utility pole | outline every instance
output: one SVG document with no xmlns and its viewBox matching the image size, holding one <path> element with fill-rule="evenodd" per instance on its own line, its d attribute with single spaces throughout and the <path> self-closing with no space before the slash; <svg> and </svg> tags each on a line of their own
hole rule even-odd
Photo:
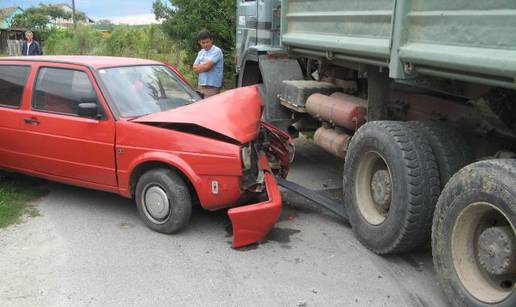
<svg viewBox="0 0 516 307">
<path fill-rule="evenodd" d="M 72 16 L 74 31 L 76 28 L 76 13 L 75 0 L 72 0 Z"/>
</svg>

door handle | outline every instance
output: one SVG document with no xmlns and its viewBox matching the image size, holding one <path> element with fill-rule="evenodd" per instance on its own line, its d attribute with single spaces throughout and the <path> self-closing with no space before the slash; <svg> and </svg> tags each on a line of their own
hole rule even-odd
<svg viewBox="0 0 516 307">
<path fill-rule="evenodd" d="M 29 118 L 24 118 L 24 121 L 26 124 L 39 125 L 40 123 L 36 117 L 31 117 Z"/>
</svg>

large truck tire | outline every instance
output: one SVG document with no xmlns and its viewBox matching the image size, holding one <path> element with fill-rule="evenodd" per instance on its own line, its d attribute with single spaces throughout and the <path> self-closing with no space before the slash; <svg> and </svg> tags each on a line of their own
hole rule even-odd
<svg viewBox="0 0 516 307">
<path fill-rule="evenodd" d="M 473 151 L 461 133 L 452 127 L 442 122 L 426 121 L 415 121 L 410 123 L 411 126 L 419 130 L 427 139 L 434 153 L 439 168 L 441 187 L 442 189 L 453 175 L 461 169 L 474 161 L 474 155 Z"/>
<path fill-rule="evenodd" d="M 432 248 L 434 264 L 439 282 L 453 306 L 469 306 L 512 307 L 516 305 L 516 160 L 488 160 L 475 163 L 464 168 L 449 181 L 438 201 L 434 218 L 432 236 Z"/>
<path fill-rule="evenodd" d="M 427 140 L 417 129 L 412 129 L 405 123 L 389 121 L 374 121 L 366 124 L 357 131 L 349 146 L 345 161 L 343 183 L 345 204 L 352 228 L 357 237 L 364 245 L 377 254 L 391 254 L 413 250 L 427 243 L 430 237 L 433 213 L 440 191 L 439 173 L 435 157 Z"/>
</svg>

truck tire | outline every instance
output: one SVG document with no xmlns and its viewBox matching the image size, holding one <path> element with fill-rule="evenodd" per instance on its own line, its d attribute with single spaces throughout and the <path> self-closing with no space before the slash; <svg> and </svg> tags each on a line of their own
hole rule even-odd
<svg viewBox="0 0 516 307">
<path fill-rule="evenodd" d="M 145 223 L 151 229 L 161 233 L 170 234 L 178 231 L 185 227 L 189 222 L 192 208 L 192 202 L 188 187 L 184 181 L 178 174 L 171 170 L 167 169 L 152 169 L 143 174 L 138 181 L 135 195 L 138 212 Z"/>
<path fill-rule="evenodd" d="M 480 306 L 503 307 L 516 306 L 516 160 L 488 160 L 475 163 L 464 168 L 449 181 L 438 201 L 433 223 L 432 240 L 432 248 L 434 264 L 439 282 L 453 306 Z"/>
<path fill-rule="evenodd" d="M 419 130 L 427 139 L 434 153 L 439 168 L 441 187 L 442 189 L 453 175 L 465 166 L 475 161 L 473 151 L 460 132 L 445 123 L 428 121 L 415 121 L 410 123 L 411 126 Z"/>
<path fill-rule="evenodd" d="M 345 204 L 352 228 L 357 237 L 364 245 L 377 254 L 390 254 L 408 251 L 420 247 L 429 241 L 433 211 L 439 195 L 440 185 L 438 169 L 434 155 L 425 137 L 416 129 L 412 129 L 405 123 L 389 121 L 368 122 L 358 130 L 350 143 L 345 162 L 343 184 Z"/>
</svg>

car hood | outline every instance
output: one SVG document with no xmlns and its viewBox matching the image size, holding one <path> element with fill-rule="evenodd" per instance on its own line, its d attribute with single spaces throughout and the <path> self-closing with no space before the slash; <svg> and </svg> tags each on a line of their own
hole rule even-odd
<svg viewBox="0 0 516 307">
<path fill-rule="evenodd" d="M 227 91 L 192 104 L 175 109 L 148 115 L 133 120 L 133 122 L 158 125 L 175 124 L 183 124 L 199 126 L 223 135 L 237 141 L 242 144 L 248 143 L 257 137 L 260 129 L 261 105 L 261 101 L 259 92 L 257 86 L 251 86 Z"/>
</svg>

